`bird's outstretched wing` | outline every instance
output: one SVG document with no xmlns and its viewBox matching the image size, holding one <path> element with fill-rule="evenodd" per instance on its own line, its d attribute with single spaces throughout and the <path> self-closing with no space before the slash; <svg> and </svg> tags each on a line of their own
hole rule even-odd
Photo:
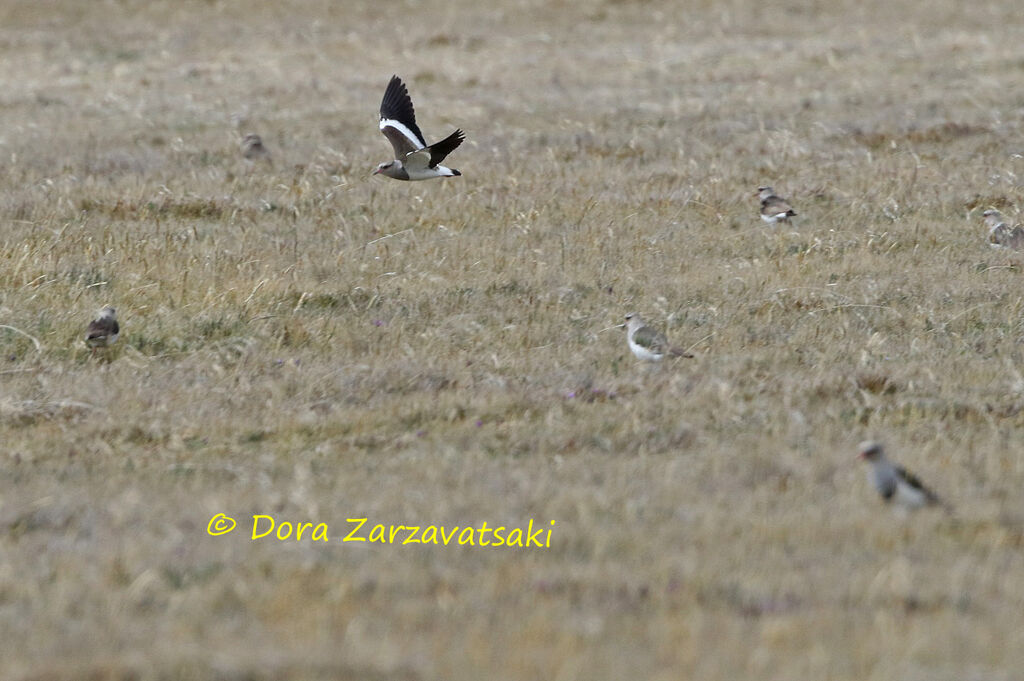
<svg viewBox="0 0 1024 681">
<path fill-rule="evenodd" d="M 388 85 L 381 103 L 379 128 L 392 144 L 397 159 L 427 146 L 416 123 L 414 108 L 406 87 L 399 77 L 393 76 Z"/>
<path fill-rule="evenodd" d="M 402 160 L 406 169 L 415 171 L 435 168 L 449 153 L 460 145 L 464 138 L 462 131 L 458 130 L 448 137 L 428 147 L 409 152 Z"/>
<path fill-rule="evenodd" d="M 430 153 L 429 167 L 434 168 L 449 154 L 457 148 L 464 140 L 465 136 L 461 129 L 460 128 L 444 139 L 433 144 L 426 148 Z"/>
</svg>

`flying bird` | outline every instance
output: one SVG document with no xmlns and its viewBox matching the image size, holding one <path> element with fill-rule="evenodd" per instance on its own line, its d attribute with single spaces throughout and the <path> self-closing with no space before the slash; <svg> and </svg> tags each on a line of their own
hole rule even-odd
<svg viewBox="0 0 1024 681">
<path fill-rule="evenodd" d="M 675 357 L 693 358 L 693 355 L 679 348 L 670 345 L 665 335 L 647 324 L 635 313 L 626 314 L 627 341 L 630 349 L 637 358 L 646 361 L 654 362 L 661 361 L 666 354 Z"/>
<path fill-rule="evenodd" d="M 260 136 L 256 134 L 248 134 L 242 139 L 240 147 L 244 158 L 251 161 L 270 160 L 270 155 L 269 151 L 264 145 Z"/>
<path fill-rule="evenodd" d="M 383 174 L 394 179 L 408 181 L 425 180 L 437 177 L 461 176 L 458 170 L 440 165 L 441 161 L 461 144 L 465 137 L 460 128 L 444 139 L 428 146 L 416 123 L 414 108 L 406 87 L 398 76 L 392 76 L 381 103 L 379 128 L 394 148 L 395 160 L 379 164 L 373 174 Z"/>
<path fill-rule="evenodd" d="M 790 217 L 798 215 L 792 208 L 788 201 L 776 195 L 772 187 L 768 186 L 762 186 L 758 188 L 758 195 L 761 207 L 760 211 L 761 219 L 767 223 L 772 224 L 779 222 L 788 222 Z"/>
<path fill-rule="evenodd" d="M 982 213 L 989 230 L 988 240 L 992 248 L 1007 248 L 1015 250 L 1024 250 L 1024 228 L 1018 225 L 1012 228 L 1005 222 L 1001 213 L 997 210 L 990 209 Z"/>
<path fill-rule="evenodd" d="M 920 480 L 904 468 L 889 461 L 881 444 L 873 441 L 867 441 L 860 444 L 857 457 L 871 464 L 868 478 L 885 502 L 894 502 L 906 508 L 911 509 L 934 505 L 945 505 L 936 494 L 924 486 Z"/>
<path fill-rule="evenodd" d="M 90 322 L 87 329 L 85 340 L 86 345 L 91 348 L 91 354 L 95 355 L 96 349 L 106 348 L 115 343 L 118 338 L 120 330 L 115 308 L 106 306 L 99 311 L 97 318 Z"/>
</svg>

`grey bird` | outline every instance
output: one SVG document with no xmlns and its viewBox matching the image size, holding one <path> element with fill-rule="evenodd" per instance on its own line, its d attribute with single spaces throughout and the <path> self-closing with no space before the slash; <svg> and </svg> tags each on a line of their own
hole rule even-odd
<svg viewBox="0 0 1024 681">
<path fill-rule="evenodd" d="M 428 180 L 437 177 L 449 177 L 462 175 L 456 170 L 439 164 L 464 141 L 465 136 L 460 128 L 444 139 L 428 146 L 416 123 L 414 108 L 406 87 L 398 76 L 392 76 L 381 103 L 379 127 L 384 136 L 391 142 L 395 156 L 395 160 L 379 164 L 372 175 L 381 174 L 394 179 L 406 181 Z"/>
<path fill-rule="evenodd" d="M 630 313 L 625 316 L 627 332 L 627 340 L 630 349 L 637 358 L 646 361 L 655 362 L 660 361 L 666 356 L 691 358 L 694 356 L 681 349 L 670 345 L 666 336 L 652 327 L 646 324 L 638 314 Z"/>
<path fill-rule="evenodd" d="M 762 220 L 767 223 L 772 224 L 779 222 L 788 222 L 789 218 L 797 215 L 787 200 L 777 196 L 771 186 L 762 186 L 758 188 L 758 196 L 760 200 L 760 215 Z"/>
<path fill-rule="evenodd" d="M 992 248 L 1006 248 L 1014 250 L 1024 250 L 1024 228 L 1018 225 L 1011 228 L 1005 221 L 999 210 L 989 209 L 982 214 L 989 229 L 988 241 Z"/>
<path fill-rule="evenodd" d="M 918 478 L 904 468 L 888 460 L 883 445 L 874 441 L 867 441 L 860 444 L 858 450 L 858 457 L 872 465 L 867 477 L 886 503 L 894 503 L 909 509 L 938 505 L 948 508 L 934 492 L 924 486 Z"/>
<path fill-rule="evenodd" d="M 260 136 L 256 134 L 247 134 L 242 140 L 240 146 L 244 158 L 251 161 L 270 160 L 270 155 L 269 151 L 265 146 Z"/>
<path fill-rule="evenodd" d="M 97 318 L 90 322 L 86 331 L 85 342 L 91 350 L 91 354 L 95 354 L 97 349 L 106 348 L 117 341 L 120 329 L 115 308 L 106 306 L 99 311 Z"/>
</svg>

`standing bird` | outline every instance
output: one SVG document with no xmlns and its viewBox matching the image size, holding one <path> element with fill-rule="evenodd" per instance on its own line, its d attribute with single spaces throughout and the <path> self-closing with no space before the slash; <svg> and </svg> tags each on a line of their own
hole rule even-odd
<svg viewBox="0 0 1024 681">
<path fill-rule="evenodd" d="M 115 343 L 119 336 L 119 324 L 117 320 L 115 307 L 106 306 L 99 311 L 97 318 L 90 322 L 86 332 L 85 343 L 91 348 L 91 354 L 95 355 L 96 349 L 106 348 Z"/>
<path fill-rule="evenodd" d="M 758 195 L 761 207 L 760 211 L 761 219 L 767 223 L 772 224 L 779 222 L 788 222 L 790 217 L 796 216 L 797 214 L 786 200 L 776 195 L 772 187 L 768 186 L 762 186 L 758 188 Z"/>
<path fill-rule="evenodd" d="M 264 145 L 260 136 L 256 134 L 248 134 L 241 140 L 241 150 L 244 158 L 251 161 L 262 161 L 260 160 L 270 161 L 270 152 Z"/>
<path fill-rule="evenodd" d="M 857 457 L 870 463 L 872 467 L 868 474 L 868 478 L 882 497 L 885 502 L 894 502 L 906 508 L 911 509 L 934 505 L 945 505 L 935 493 L 925 487 L 920 480 L 901 466 L 894 464 L 887 459 L 883 446 L 879 442 L 867 441 L 860 444 Z"/>
<path fill-rule="evenodd" d="M 656 362 L 661 361 L 666 354 L 675 357 L 693 358 L 693 355 L 670 345 L 665 335 L 647 324 L 635 313 L 630 313 L 625 316 L 627 332 L 627 340 L 630 349 L 637 358 L 645 361 Z"/>
<path fill-rule="evenodd" d="M 997 210 L 989 209 L 982 213 L 989 230 L 988 240 L 992 248 L 1007 248 L 1015 250 L 1024 250 L 1024 228 L 1018 225 L 1012 228 L 1005 222 L 1001 213 Z"/>
<path fill-rule="evenodd" d="M 460 128 L 446 138 L 427 147 L 421 132 L 416 123 L 414 108 L 406 87 L 399 77 L 393 76 L 388 85 L 380 107 L 380 130 L 392 144 L 396 160 L 379 164 L 373 174 L 383 174 L 394 179 L 408 181 L 423 180 L 439 177 L 461 176 L 460 171 L 440 165 L 441 161 L 461 144 L 465 137 Z"/>
</svg>

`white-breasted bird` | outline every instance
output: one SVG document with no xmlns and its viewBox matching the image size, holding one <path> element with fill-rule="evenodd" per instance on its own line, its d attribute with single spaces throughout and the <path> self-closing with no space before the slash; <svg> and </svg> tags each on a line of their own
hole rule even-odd
<svg viewBox="0 0 1024 681">
<path fill-rule="evenodd" d="M 94 355 L 97 349 L 108 347 L 117 341 L 120 329 L 115 308 L 106 306 L 99 311 L 97 318 L 90 322 L 86 331 L 85 342 Z"/>
<path fill-rule="evenodd" d="M 396 160 L 379 164 L 373 174 L 383 174 L 394 179 L 412 181 L 461 175 L 460 171 L 440 165 L 444 158 L 461 144 L 465 137 L 460 128 L 444 139 L 428 146 L 416 123 L 414 108 L 406 87 L 398 76 L 393 76 L 388 85 L 380 107 L 380 130 L 392 144 Z"/>
<path fill-rule="evenodd" d="M 874 441 L 865 441 L 858 446 L 858 457 L 872 465 L 867 477 L 886 503 L 895 503 L 908 509 L 912 509 L 933 505 L 946 506 L 936 494 L 924 486 L 918 478 L 902 467 L 889 461 L 881 444 Z"/>
<path fill-rule="evenodd" d="M 982 214 L 989 229 L 988 241 L 992 248 L 1007 248 L 1015 250 L 1024 250 L 1024 229 L 1019 225 L 1012 227 L 1006 223 L 1002 214 L 997 210 L 989 209 Z"/>
<path fill-rule="evenodd" d="M 772 224 L 779 222 L 788 222 L 789 218 L 797 215 L 787 200 L 777 196 L 771 186 L 762 186 L 758 188 L 758 196 L 760 200 L 760 215 L 762 220 L 767 223 Z"/>
<path fill-rule="evenodd" d="M 625 316 L 629 348 L 638 359 L 654 362 L 660 361 L 666 356 L 693 358 L 693 355 L 679 348 L 670 345 L 665 335 L 645 323 L 637 313 L 630 313 Z"/>
</svg>

